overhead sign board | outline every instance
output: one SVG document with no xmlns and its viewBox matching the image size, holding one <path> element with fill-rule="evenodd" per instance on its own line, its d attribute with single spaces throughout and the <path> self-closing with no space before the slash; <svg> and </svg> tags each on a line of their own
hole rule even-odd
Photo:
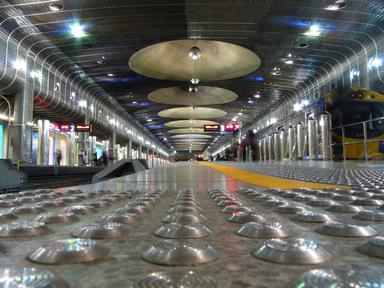
<svg viewBox="0 0 384 288">
<path fill-rule="evenodd" d="M 204 125 L 204 132 L 220 132 L 221 128 L 219 124 L 216 124 L 212 125 Z"/>
<path fill-rule="evenodd" d="M 92 132 L 92 125 L 86 124 L 76 124 L 75 127 L 75 132 Z"/>
<path fill-rule="evenodd" d="M 224 131 L 229 132 L 233 132 L 237 130 L 239 130 L 240 127 L 239 124 L 231 123 L 227 123 L 226 125 L 225 123 L 224 130 Z"/>
</svg>

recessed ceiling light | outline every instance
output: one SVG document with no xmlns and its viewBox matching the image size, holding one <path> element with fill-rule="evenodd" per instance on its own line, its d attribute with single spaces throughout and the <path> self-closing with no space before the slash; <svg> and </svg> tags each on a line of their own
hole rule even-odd
<svg viewBox="0 0 384 288">
<path fill-rule="evenodd" d="M 325 8 L 326 10 L 335 11 L 345 8 L 347 6 L 347 2 L 346 4 L 345 0 L 339 0 L 337 1 L 333 4 L 331 4 Z"/>
<path fill-rule="evenodd" d="M 300 43 L 299 43 L 295 46 L 302 49 L 310 47 L 309 46 L 309 44 L 304 42 Z"/>
<path fill-rule="evenodd" d="M 254 98 L 260 98 L 262 96 L 258 93 L 254 95 Z"/>
<path fill-rule="evenodd" d="M 313 37 L 317 37 L 321 35 L 322 30 L 320 26 L 315 24 L 309 27 L 308 31 L 304 33 L 304 35 Z"/>
<path fill-rule="evenodd" d="M 107 76 L 110 77 L 114 77 L 116 75 L 112 73 L 108 73 Z"/>
<path fill-rule="evenodd" d="M 196 78 L 192 78 L 191 81 L 192 84 L 197 85 L 198 84 L 200 80 Z"/>
<path fill-rule="evenodd" d="M 49 9 L 52 11 L 59 11 L 64 9 L 64 6 L 60 3 L 53 3 L 49 4 Z"/>
<path fill-rule="evenodd" d="M 71 25 L 71 27 L 70 27 L 72 35 L 76 38 L 80 38 L 86 36 L 86 34 L 84 30 L 84 27 L 78 23 L 74 23 L 76 24 Z"/>
<path fill-rule="evenodd" d="M 281 69 L 278 67 L 274 67 L 271 73 L 272 75 L 276 76 L 281 75 Z"/>
</svg>

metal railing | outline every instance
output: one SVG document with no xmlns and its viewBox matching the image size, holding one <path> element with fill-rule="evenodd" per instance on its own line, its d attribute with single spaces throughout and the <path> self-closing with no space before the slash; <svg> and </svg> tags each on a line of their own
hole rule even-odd
<svg viewBox="0 0 384 288">
<path fill-rule="evenodd" d="M 380 117 L 374 119 L 333 127 L 331 131 L 333 136 L 331 145 L 336 154 L 340 154 L 340 149 L 341 149 L 343 160 L 352 159 L 361 159 L 367 161 L 372 158 L 377 158 L 375 155 L 383 154 L 384 159 L 384 145 L 383 147 L 383 151 L 380 151 L 380 143 L 384 141 L 384 117 Z M 378 147 L 370 150 L 369 143 L 379 143 Z M 352 150 L 351 145 L 357 145 Z M 382 128 L 378 128 L 379 124 Z"/>
</svg>

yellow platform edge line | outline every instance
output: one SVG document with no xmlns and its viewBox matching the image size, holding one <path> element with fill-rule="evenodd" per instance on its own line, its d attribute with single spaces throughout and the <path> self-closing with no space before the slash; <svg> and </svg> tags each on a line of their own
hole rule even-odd
<svg viewBox="0 0 384 288">
<path fill-rule="evenodd" d="M 245 170 L 233 167 L 222 165 L 215 164 L 210 162 L 198 162 L 199 165 L 205 166 L 215 170 L 233 178 L 247 183 L 268 188 L 292 189 L 299 188 L 319 189 L 326 188 L 331 188 L 348 189 L 348 186 L 310 182 L 293 180 L 291 179 L 281 178 L 260 174 Z"/>
</svg>

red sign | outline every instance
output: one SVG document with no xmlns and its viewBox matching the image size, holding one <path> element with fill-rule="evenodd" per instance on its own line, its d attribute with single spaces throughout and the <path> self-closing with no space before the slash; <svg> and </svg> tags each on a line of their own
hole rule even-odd
<svg viewBox="0 0 384 288">
<path fill-rule="evenodd" d="M 240 126 L 238 125 L 240 124 L 229 123 L 225 124 L 224 129 L 227 132 L 232 132 L 238 130 L 239 130 Z"/>
<path fill-rule="evenodd" d="M 92 130 L 92 125 L 80 124 L 80 125 L 78 124 L 76 125 L 75 126 L 75 132 L 91 132 Z"/>
<path fill-rule="evenodd" d="M 216 124 L 214 125 L 204 125 L 204 132 L 220 132 L 220 125 Z"/>
</svg>

